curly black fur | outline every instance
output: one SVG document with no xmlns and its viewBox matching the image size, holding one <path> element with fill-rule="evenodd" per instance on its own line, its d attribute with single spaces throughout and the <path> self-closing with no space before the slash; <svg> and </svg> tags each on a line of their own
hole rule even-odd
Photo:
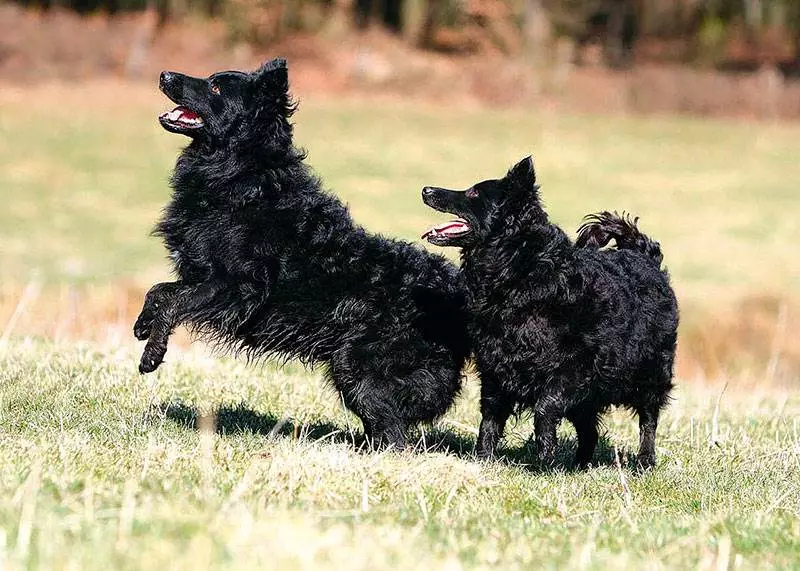
<svg viewBox="0 0 800 571">
<path fill-rule="evenodd" d="M 623 212 L 621 216 L 616 212 L 604 211 L 600 213 L 587 215 L 584 219 L 584 223 L 579 227 L 575 245 L 580 248 L 587 247 L 602 248 L 614 239 L 618 249 L 637 250 L 649 257 L 658 265 L 662 264 L 663 256 L 659 243 L 651 239 L 638 230 L 638 217 L 631 219 L 629 214 Z"/>
<path fill-rule="evenodd" d="M 284 60 L 273 60 L 256 73 L 223 72 L 204 79 L 164 72 L 160 88 L 180 106 L 160 119 L 166 129 L 192 137 L 192 143 L 180 154 L 172 180 L 173 196 L 156 230 L 168 248 L 178 280 L 153 286 L 133 330 L 138 339 L 148 339 L 139 367 L 142 372 L 154 371 L 163 360 L 171 331 L 183 323 L 205 338 L 252 357 L 268 355 L 322 364 L 327 376 L 350 409 L 362 419 L 366 435 L 377 444 L 404 446 L 406 430 L 415 423 L 434 420 L 449 408 L 461 386 L 461 370 L 470 349 L 466 329 L 464 285 L 454 264 L 410 244 L 373 235 L 354 223 L 343 203 L 321 189 L 321 183 L 304 163 L 304 154 L 293 146 L 290 118 L 295 108 L 288 93 L 288 76 Z"/>
<path fill-rule="evenodd" d="M 660 410 L 669 402 L 678 320 L 677 303 L 666 272 L 659 269 L 662 257 L 659 245 L 642 234 L 631 219 L 606 212 L 587 217 L 575 245 L 557 225 L 551 223 L 541 205 L 530 156 L 514 166 L 503 179 L 480 182 L 464 192 L 430 187 L 423 189 L 423 201 L 438 210 L 455 214 L 462 218 L 431 230 L 425 235 L 433 244 L 461 246 L 462 272 L 466 280 L 471 317 L 470 332 L 481 382 L 482 419 L 478 444 L 479 456 L 492 456 L 514 407 L 533 409 L 537 452 L 545 463 L 553 461 L 556 427 L 562 418 L 568 418 L 576 428 L 578 439 L 577 463 L 584 466 L 591 461 L 598 438 L 599 415 L 611 405 L 623 405 L 638 413 L 640 426 L 639 466 L 648 467 L 655 463 L 655 434 Z M 613 237 L 617 248 L 600 251 Z"/>
</svg>

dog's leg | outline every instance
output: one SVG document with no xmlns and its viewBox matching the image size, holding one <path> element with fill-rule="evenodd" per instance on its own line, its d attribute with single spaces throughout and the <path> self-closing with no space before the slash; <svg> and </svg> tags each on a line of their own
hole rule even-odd
<svg viewBox="0 0 800 571">
<path fill-rule="evenodd" d="M 328 371 L 329 378 L 341 395 L 344 405 L 361 419 L 368 445 L 375 450 L 391 447 L 396 450 L 403 450 L 406 446 L 406 430 L 408 423 L 402 416 L 401 408 L 396 399 L 397 393 L 393 382 L 388 382 L 387 376 L 392 377 L 380 360 L 376 360 L 373 355 L 375 350 L 370 338 L 361 338 L 356 344 L 344 344 L 333 354 Z"/>
<path fill-rule="evenodd" d="M 374 448 L 378 450 L 391 447 L 396 451 L 401 451 L 405 449 L 406 445 L 406 437 L 405 430 L 401 422 L 397 421 L 393 421 L 386 423 L 382 422 L 378 422 L 373 429 L 372 439 Z"/>
<path fill-rule="evenodd" d="M 556 439 L 556 429 L 563 415 L 563 406 L 559 397 L 552 395 L 548 395 L 540 398 L 536 405 L 534 413 L 534 423 L 536 450 L 539 460 L 546 465 L 552 465 L 555 459 Z"/>
<path fill-rule="evenodd" d="M 368 443 L 372 443 L 374 440 L 374 430 L 371 422 L 363 417 L 360 417 L 362 423 L 364 435 L 368 442 Z"/>
<path fill-rule="evenodd" d="M 578 444 L 575 461 L 579 468 L 586 468 L 591 462 L 598 440 L 598 418 L 596 410 L 584 409 L 578 409 L 569 413 L 567 417 L 574 426 L 577 434 Z"/>
<path fill-rule="evenodd" d="M 659 413 L 659 408 L 654 405 L 640 408 L 637 411 L 639 417 L 640 439 L 639 452 L 637 458 L 637 467 L 642 470 L 646 470 L 655 466 L 656 459 L 655 454 L 655 442 Z"/>
<path fill-rule="evenodd" d="M 207 281 L 196 285 L 188 286 L 184 285 L 174 293 L 167 304 L 159 309 L 152 321 L 149 338 L 140 360 L 139 371 L 144 374 L 154 371 L 162 362 L 167 350 L 168 340 L 174 329 L 183 322 L 191 319 L 192 314 L 211 304 L 220 293 L 225 291 L 225 284 L 217 281 Z"/>
<path fill-rule="evenodd" d="M 489 459 L 493 457 L 504 431 L 505 425 L 512 411 L 513 399 L 489 379 L 483 378 L 481 386 L 481 411 L 482 417 L 477 442 L 476 455 L 481 459 Z"/>
<path fill-rule="evenodd" d="M 167 350 L 168 340 L 176 325 L 176 317 L 181 296 L 176 295 L 170 299 L 169 303 L 161 307 L 150 322 L 150 328 L 146 345 L 140 359 L 139 372 L 145 374 L 154 371 L 162 362 Z"/>
<path fill-rule="evenodd" d="M 345 396 L 345 403 L 362 421 L 364 432 L 369 444 L 373 449 L 378 450 L 391 447 L 397 451 L 402 450 L 406 447 L 406 434 L 407 424 L 396 416 L 396 407 L 392 403 L 391 395 L 384 395 L 380 398 L 368 399 L 362 398 L 358 400 Z"/>
<path fill-rule="evenodd" d="M 175 282 L 165 282 L 154 285 L 146 294 L 142 309 L 134 325 L 133 331 L 136 338 L 142 341 L 146 340 L 150 335 L 153 323 L 159 311 L 168 304 L 169 304 L 176 293 L 184 286 L 182 282 L 179 281 Z"/>
</svg>

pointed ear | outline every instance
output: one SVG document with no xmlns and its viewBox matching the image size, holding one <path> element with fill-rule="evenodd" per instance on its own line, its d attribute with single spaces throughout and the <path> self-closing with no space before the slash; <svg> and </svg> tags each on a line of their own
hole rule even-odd
<svg viewBox="0 0 800 571">
<path fill-rule="evenodd" d="M 517 191 L 534 193 L 540 188 L 536 184 L 536 177 L 534 169 L 533 161 L 531 156 L 527 156 L 511 168 L 508 173 L 508 177 Z"/>
<path fill-rule="evenodd" d="M 285 92 L 288 90 L 288 74 L 287 63 L 284 58 L 275 58 L 275 59 L 265 62 L 256 73 L 256 80 L 263 86 Z"/>
</svg>

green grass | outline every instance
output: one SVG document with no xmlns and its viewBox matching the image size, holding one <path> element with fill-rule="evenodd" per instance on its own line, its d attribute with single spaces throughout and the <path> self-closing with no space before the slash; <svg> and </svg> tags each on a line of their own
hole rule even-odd
<svg viewBox="0 0 800 571">
<path fill-rule="evenodd" d="M 166 181 L 183 139 L 161 132 L 153 118 L 167 103 L 149 86 L 103 83 L 68 87 L 4 88 L 0 93 L 0 310 L 0 412 L 0 569 L 223 568 L 319 569 L 604 568 L 797 568 L 800 564 L 800 397 L 759 378 L 770 367 L 757 361 L 755 373 L 734 379 L 720 400 L 723 384 L 700 385 L 682 381 L 659 428 L 657 469 L 639 476 L 630 469 L 637 442 L 636 422 L 620 411 L 607 416 L 607 436 L 596 457 L 600 466 L 582 473 L 571 470 L 574 441 L 570 427 L 562 427 L 557 469 L 543 471 L 532 463 L 528 417 L 510 425 L 501 461 L 480 464 L 472 456 L 478 418 L 477 381 L 471 377 L 458 404 L 441 422 L 418 433 L 417 452 L 360 452 L 361 428 L 315 371 L 214 359 L 173 347 L 157 376 L 136 375 L 137 349 L 129 339 L 130 303 L 139 304 L 142 288 L 167 275 L 161 244 L 147 235 L 169 194 Z M 422 205 L 418 191 L 425 184 L 459 187 L 500 174 L 524 154 L 534 153 L 547 207 L 555 221 L 574 231 L 585 212 L 623 208 L 641 216 L 643 229 L 662 242 L 684 310 L 684 323 L 706 322 L 700 304 L 731 310 L 722 300 L 764 291 L 770 307 L 797 296 L 800 285 L 799 230 L 800 127 L 668 118 L 599 118 L 516 111 L 466 110 L 398 103 L 308 100 L 297 115 L 297 141 L 308 148 L 310 162 L 368 229 L 412 240 L 441 216 Z M 760 345 L 777 366 L 791 358 L 792 315 L 772 326 L 768 311 Z M 50 284 L 39 297 L 19 297 L 22 286 L 38 278 Z M 69 338 L 71 330 L 107 344 L 54 343 L 48 336 Z M 196 429 L 215 421 L 218 431 Z"/>
<path fill-rule="evenodd" d="M 715 426 L 714 417 L 721 388 L 681 390 L 660 424 L 657 468 L 641 477 L 628 469 L 637 441 L 635 421 L 619 411 L 608 416 L 606 439 L 597 456 L 600 466 L 585 472 L 570 471 L 574 443 L 571 429 L 562 427 L 558 469 L 543 473 L 532 466 L 525 440 L 532 430 L 526 417 L 509 427 L 504 460 L 482 464 L 471 457 L 477 416 L 474 380 L 457 406 L 441 423 L 419 435 L 418 452 L 357 453 L 352 445 L 362 438 L 357 424 L 315 374 L 296 367 L 253 367 L 184 356 L 172 360 L 154 379 L 136 375 L 134 355 L 127 349 L 70 348 L 34 343 L 14 343 L 0 354 L 0 458 L 0 563 L 13 568 L 232 568 L 313 569 L 328 566 L 351 569 L 472 568 L 495 566 L 502 568 L 792 568 L 800 564 L 800 449 L 798 443 L 800 401 L 795 393 L 723 394 Z M 194 429 L 195 414 L 205 419 L 220 411 L 217 433 Z M 614 466 L 614 450 L 620 451 L 623 469 Z"/>
</svg>

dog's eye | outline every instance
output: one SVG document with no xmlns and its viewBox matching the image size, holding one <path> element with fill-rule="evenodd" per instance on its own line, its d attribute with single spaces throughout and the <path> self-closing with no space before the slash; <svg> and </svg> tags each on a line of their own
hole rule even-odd
<svg viewBox="0 0 800 571">
<path fill-rule="evenodd" d="M 216 95 L 220 95 L 221 91 L 218 85 L 214 84 L 211 84 L 210 87 L 211 92 L 215 94 Z"/>
<path fill-rule="evenodd" d="M 475 189 L 470 188 L 472 189 L 467 190 L 466 193 L 467 198 L 472 199 L 478 198 L 479 194 L 479 192 Z"/>
</svg>

